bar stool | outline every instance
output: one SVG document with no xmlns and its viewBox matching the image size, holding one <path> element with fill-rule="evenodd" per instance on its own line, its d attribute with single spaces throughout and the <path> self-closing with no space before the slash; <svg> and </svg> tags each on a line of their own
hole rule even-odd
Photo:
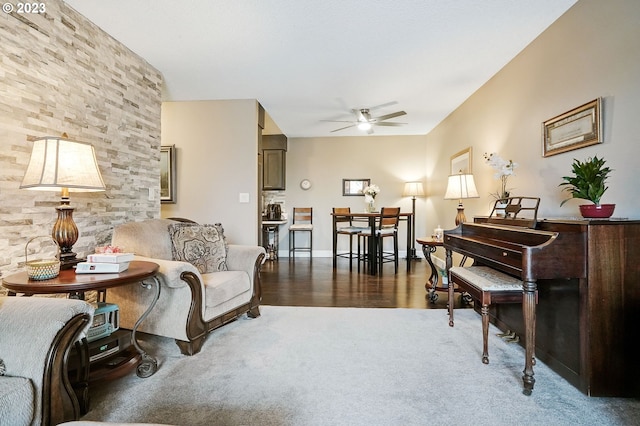
<svg viewBox="0 0 640 426">
<path fill-rule="evenodd" d="M 293 216 L 292 225 L 289 226 L 289 257 L 295 257 L 295 251 L 308 251 L 310 259 L 312 256 L 313 234 L 312 213 L 312 207 L 293 207 Z M 295 245 L 296 241 L 295 234 L 299 232 L 309 232 L 309 246 L 299 247 Z"/>
<path fill-rule="evenodd" d="M 379 221 L 373 231 L 368 228 L 362 231 L 358 234 L 358 273 L 360 270 L 360 261 L 366 262 L 368 259 L 368 254 L 361 255 L 361 236 L 365 242 L 365 246 L 367 246 L 366 242 L 367 238 L 377 238 L 376 244 L 378 252 L 375 254 L 378 258 L 378 267 L 381 274 L 382 272 L 383 264 L 387 262 L 394 262 L 394 273 L 398 273 L 398 228 L 400 209 L 399 207 L 382 207 Z M 383 242 L 386 237 L 393 237 L 393 251 L 384 251 Z"/>
<path fill-rule="evenodd" d="M 336 268 L 337 264 L 337 257 L 349 258 L 349 269 L 352 270 L 352 260 L 358 256 L 353 250 L 353 237 L 358 235 L 362 231 L 367 229 L 367 227 L 359 227 L 353 225 L 353 219 L 350 215 L 350 207 L 344 208 L 333 208 L 333 267 Z M 338 236 L 340 235 L 345 235 L 349 237 L 349 252 L 338 252 L 337 248 Z"/>
</svg>

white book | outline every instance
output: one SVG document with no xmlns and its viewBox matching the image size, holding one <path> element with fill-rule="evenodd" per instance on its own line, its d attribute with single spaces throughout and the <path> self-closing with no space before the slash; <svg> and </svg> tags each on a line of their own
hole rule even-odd
<svg viewBox="0 0 640 426">
<path fill-rule="evenodd" d="M 87 262 L 94 263 L 120 263 L 129 262 L 134 259 L 134 253 L 99 253 L 97 254 L 89 254 L 87 257 Z"/>
<path fill-rule="evenodd" d="M 81 262 L 76 265 L 76 273 L 81 274 L 104 273 L 119 273 L 127 270 L 129 266 L 129 262 L 113 263 L 103 263 L 85 262 Z"/>
</svg>

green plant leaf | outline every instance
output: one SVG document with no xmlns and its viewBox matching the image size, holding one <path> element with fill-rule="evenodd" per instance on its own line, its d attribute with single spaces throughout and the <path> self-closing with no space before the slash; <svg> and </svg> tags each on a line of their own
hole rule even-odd
<svg viewBox="0 0 640 426">
<path fill-rule="evenodd" d="M 608 188 L 606 185 L 606 180 L 612 171 L 609 167 L 605 167 L 606 160 L 594 156 L 593 158 L 589 157 L 583 162 L 576 159 L 573 160 L 572 169 L 573 176 L 562 176 L 563 182 L 558 185 L 564 187 L 564 191 L 571 193 L 571 198 L 561 201 L 561 206 L 570 199 L 575 198 L 584 199 L 592 202 L 598 206 L 602 197 Z"/>
</svg>

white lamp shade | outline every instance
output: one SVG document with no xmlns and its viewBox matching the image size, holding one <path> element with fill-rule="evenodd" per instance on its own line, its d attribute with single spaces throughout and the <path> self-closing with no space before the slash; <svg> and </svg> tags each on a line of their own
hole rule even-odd
<svg viewBox="0 0 640 426">
<path fill-rule="evenodd" d="M 455 199 L 480 198 L 476 188 L 473 175 L 471 174 L 457 174 L 448 176 L 448 183 L 444 199 Z"/>
<path fill-rule="evenodd" d="M 404 188 L 402 195 L 404 197 L 422 197 L 425 195 L 423 187 L 422 182 L 406 182 Z"/>
<path fill-rule="evenodd" d="M 91 144 L 66 140 L 62 138 L 52 137 L 35 140 L 29 164 L 21 185 L 20 189 L 49 190 L 55 190 L 65 188 L 72 192 L 92 192 L 105 190 L 105 186 L 97 164 L 94 148 Z"/>
</svg>

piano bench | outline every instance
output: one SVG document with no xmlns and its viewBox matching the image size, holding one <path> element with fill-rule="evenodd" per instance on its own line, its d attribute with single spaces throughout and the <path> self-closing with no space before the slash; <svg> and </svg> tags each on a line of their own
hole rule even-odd
<svg viewBox="0 0 640 426">
<path fill-rule="evenodd" d="M 483 346 L 482 363 L 489 364 L 488 351 L 489 307 L 492 303 L 522 303 L 522 297 L 523 289 L 521 280 L 486 266 L 471 266 L 469 267 L 453 267 L 449 269 L 450 277 L 450 286 L 457 285 L 460 290 L 466 292 L 476 301 L 480 302 L 481 306 L 483 341 Z M 453 303 L 449 303 L 449 324 L 452 328 L 454 325 Z"/>
</svg>

